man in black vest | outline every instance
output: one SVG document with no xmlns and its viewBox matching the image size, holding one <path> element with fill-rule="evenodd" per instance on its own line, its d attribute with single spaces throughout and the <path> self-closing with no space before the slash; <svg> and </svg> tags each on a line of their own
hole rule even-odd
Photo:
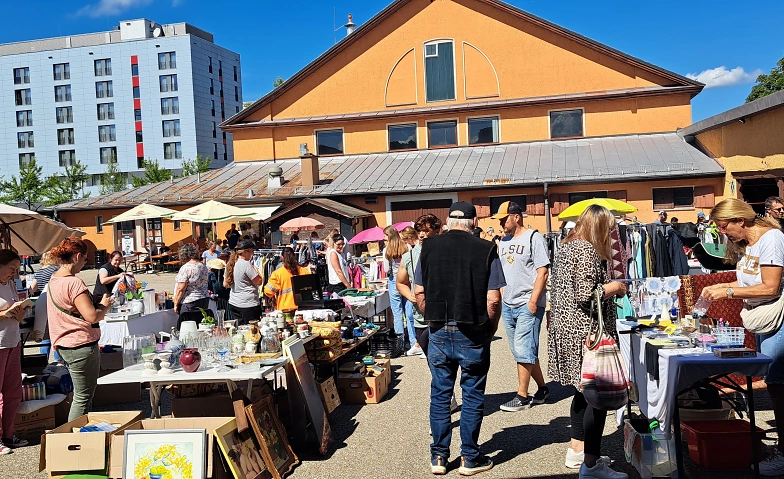
<svg viewBox="0 0 784 479">
<path fill-rule="evenodd" d="M 423 241 L 419 265 L 415 270 L 415 294 L 418 306 L 429 326 L 430 339 L 427 357 L 432 376 L 431 387 L 430 421 L 433 439 L 431 446 L 431 473 L 445 474 L 450 453 L 451 433 L 450 403 L 459 367 L 461 371 L 462 405 L 460 427 L 462 463 L 458 472 L 462 475 L 472 475 L 491 469 L 493 462 L 481 453 L 478 442 L 483 416 L 485 390 L 490 361 L 490 342 L 498 326 L 501 309 L 501 289 L 505 284 L 495 244 L 476 237 L 471 233 L 477 225 L 476 210 L 472 203 L 456 202 L 451 205 L 447 224 L 450 231 Z"/>
</svg>

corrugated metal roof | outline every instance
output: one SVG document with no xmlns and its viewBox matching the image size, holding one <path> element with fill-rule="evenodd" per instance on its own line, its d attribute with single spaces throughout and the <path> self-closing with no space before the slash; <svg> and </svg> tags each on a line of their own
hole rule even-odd
<svg viewBox="0 0 784 479">
<path fill-rule="evenodd" d="M 491 186 L 522 186 L 539 184 L 609 182 L 724 175 L 721 165 L 673 133 L 588 138 L 559 141 L 543 141 L 497 145 L 325 157 L 320 159 L 320 186 L 301 186 L 300 159 L 234 163 L 218 170 L 103 196 L 78 200 L 58 206 L 57 210 L 88 209 L 131 206 L 144 202 L 162 205 L 190 205 L 213 199 L 230 203 L 260 203 L 307 197 L 334 197 L 347 195 L 409 193 L 419 191 L 450 190 Z M 267 188 L 269 169 L 281 166 L 285 182 L 281 188 Z"/>
<path fill-rule="evenodd" d="M 745 118 L 754 116 L 770 110 L 784 106 L 784 91 L 780 91 L 769 95 L 726 111 L 700 121 L 682 129 L 678 130 L 678 134 L 682 136 L 695 135 L 739 121 L 745 122 Z"/>
</svg>

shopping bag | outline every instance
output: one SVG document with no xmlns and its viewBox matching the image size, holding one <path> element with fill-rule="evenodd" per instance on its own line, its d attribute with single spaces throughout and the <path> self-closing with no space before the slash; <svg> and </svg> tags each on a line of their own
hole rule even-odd
<svg viewBox="0 0 784 479">
<path fill-rule="evenodd" d="M 627 372 L 617 344 L 613 338 L 605 332 L 601 305 L 602 301 L 601 289 L 597 289 L 592 300 L 590 318 L 594 319 L 595 310 L 598 322 L 597 332 L 590 332 L 584 344 L 584 352 L 581 373 L 580 388 L 588 404 L 597 409 L 607 411 L 616 410 L 626 405 L 629 399 Z"/>
</svg>

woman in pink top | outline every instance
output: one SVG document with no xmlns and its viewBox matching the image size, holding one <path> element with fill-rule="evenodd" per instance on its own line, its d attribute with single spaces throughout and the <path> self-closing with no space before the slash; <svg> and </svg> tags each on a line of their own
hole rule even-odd
<svg viewBox="0 0 784 479">
<path fill-rule="evenodd" d="M 92 297 L 84 281 L 75 276 L 84 266 L 87 260 L 87 244 L 79 238 L 70 237 L 65 239 L 51 251 L 51 255 L 60 265 L 60 269 L 54 273 L 49 283 L 49 294 L 47 300 L 48 322 L 51 342 L 68 367 L 74 386 L 74 395 L 69 414 L 69 422 L 89 412 L 97 383 L 100 367 L 100 360 L 98 342 L 100 335 L 99 324 L 112 304 L 111 298 L 105 293 L 96 309 L 93 305 Z"/>
<path fill-rule="evenodd" d="M 22 398 L 20 339 L 19 323 L 25 318 L 25 311 L 19 307 L 7 312 L 18 299 L 16 287 L 14 279 L 21 264 L 19 256 L 13 251 L 3 248 L 0 252 L 0 314 L 6 313 L 0 320 L 0 435 L 3 439 L 0 443 L 0 455 L 9 454 L 12 448 L 21 447 L 27 445 L 27 441 L 17 438 L 14 433 L 14 423 L 16 414 Z"/>
</svg>

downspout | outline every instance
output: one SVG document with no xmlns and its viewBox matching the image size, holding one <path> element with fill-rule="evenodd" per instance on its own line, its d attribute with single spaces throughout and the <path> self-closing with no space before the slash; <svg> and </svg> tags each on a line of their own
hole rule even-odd
<svg viewBox="0 0 784 479">
<path fill-rule="evenodd" d="M 546 224 L 547 233 L 552 233 L 551 224 L 551 219 L 549 202 L 548 191 L 548 185 L 546 181 L 544 184 L 544 208 Z"/>
</svg>

